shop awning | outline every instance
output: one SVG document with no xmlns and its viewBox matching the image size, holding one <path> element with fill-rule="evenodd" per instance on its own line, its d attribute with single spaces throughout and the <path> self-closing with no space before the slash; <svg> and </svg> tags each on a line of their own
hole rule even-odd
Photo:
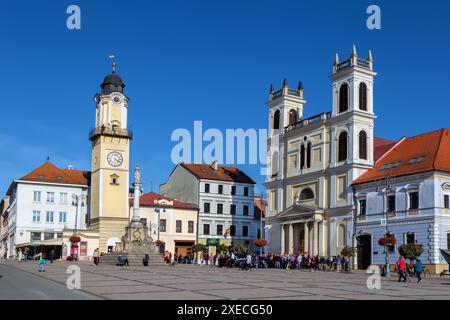
<svg viewBox="0 0 450 320">
<path fill-rule="evenodd" d="M 16 248 L 26 247 L 29 246 L 33 247 L 44 246 L 56 246 L 63 245 L 62 239 L 48 239 L 50 240 L 33 241 L 33 242 L 18 244 L 17 243 Z"/>
</svg>

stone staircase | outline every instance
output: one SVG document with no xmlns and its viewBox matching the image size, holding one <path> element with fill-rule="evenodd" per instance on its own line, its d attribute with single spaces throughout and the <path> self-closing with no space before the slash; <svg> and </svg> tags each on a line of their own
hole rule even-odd
<svg viewBox="0 0 450 320">
<path fill-rule="evenodd" d="M 149 267 L 156 267 L 167 266 L 167 264 L 164 260 L 163 255 L 158 253 L 153 252 L 149 252 Z M 99 265 L 117 265 L 118 261 L 118 258 L 121 254 L 117 253 L 108 253 L 100 256 L 100 260 Z M 130 266 L 143 266 L 143 261 L 144 255 L 130 254 L 122 254 L 122 255 L 127 257 Z"/>
</svg>

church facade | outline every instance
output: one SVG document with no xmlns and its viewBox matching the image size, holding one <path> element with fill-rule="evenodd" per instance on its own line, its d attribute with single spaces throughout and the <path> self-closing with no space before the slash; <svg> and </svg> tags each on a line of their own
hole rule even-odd
<svg viewBox="0 0 450 320">
<path fill-rule="evenodd" d="M 353 198 L 350 186 L 353 180 L 372 167 L 376 159 L 391 142 L 373 137 L 375 116 L 373 100 L 374 82 L 375 74 L 371 52 L 363 59 L 358 56 L 354 46 L 350 58 L 342 62 L 336 53 L 331 79 L 332 110 L 309 118 L 303 118 L 303 110 L 307 107 L 302 82 L 294 89 L 289 87 L 286 79 L 281 89 L 276 91 L 271 85 L 268 104 L 269 124 L 268 151 L 270 160 L 269 171 L 265 182 L 268 211 L 266 217 L 266 237 L 270 243 L 265 251 L 287 253 L 309 252 L 314 255 L 332 256 L 338 255 L 345 246 L 352 245 L 353 231 Z"/>
</svg>

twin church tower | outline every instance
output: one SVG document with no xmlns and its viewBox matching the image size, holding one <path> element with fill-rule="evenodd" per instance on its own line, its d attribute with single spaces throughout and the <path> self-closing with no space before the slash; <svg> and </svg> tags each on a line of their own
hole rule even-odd
<svg viewBox="0 0 450 320">
<path fill-rule="evenodd" d="M 124 234 L 125 228 L 129 222 L 128 212 L 130 143 L 132 139 L 132 133 L 127 126 L 128 103 L 129 99 L 123 94 L 125 85 L 119 75 L 115 73 L 115 65 L 113 61 L 113 72 L 105 77 L 101 86 L 101 92 L 96 94 L 94 98 L 96 105 L 95 127 L 89 132 L 89 138 L 92 143 L 92 154 L 90 210 L 90 229 L 99 233 L 99 248 L 102 253 L 114 247 Z"/>
</svg>

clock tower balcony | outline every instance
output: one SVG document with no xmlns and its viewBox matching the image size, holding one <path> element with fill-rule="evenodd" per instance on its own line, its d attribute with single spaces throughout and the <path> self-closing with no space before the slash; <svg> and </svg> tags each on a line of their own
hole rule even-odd
<svg viewBox="0 0 450 320">
<path fill-rule="evenodd" d="M 93 141 L 94 140 L 99 136 L 107 136 L 116 137 L 127 138 L 131 140 L 133 137 L 133 133 L 130 129 L 115 128 L 97 127 L 90 130 L 89 135 L 89 140 Z"/>
</svg>

